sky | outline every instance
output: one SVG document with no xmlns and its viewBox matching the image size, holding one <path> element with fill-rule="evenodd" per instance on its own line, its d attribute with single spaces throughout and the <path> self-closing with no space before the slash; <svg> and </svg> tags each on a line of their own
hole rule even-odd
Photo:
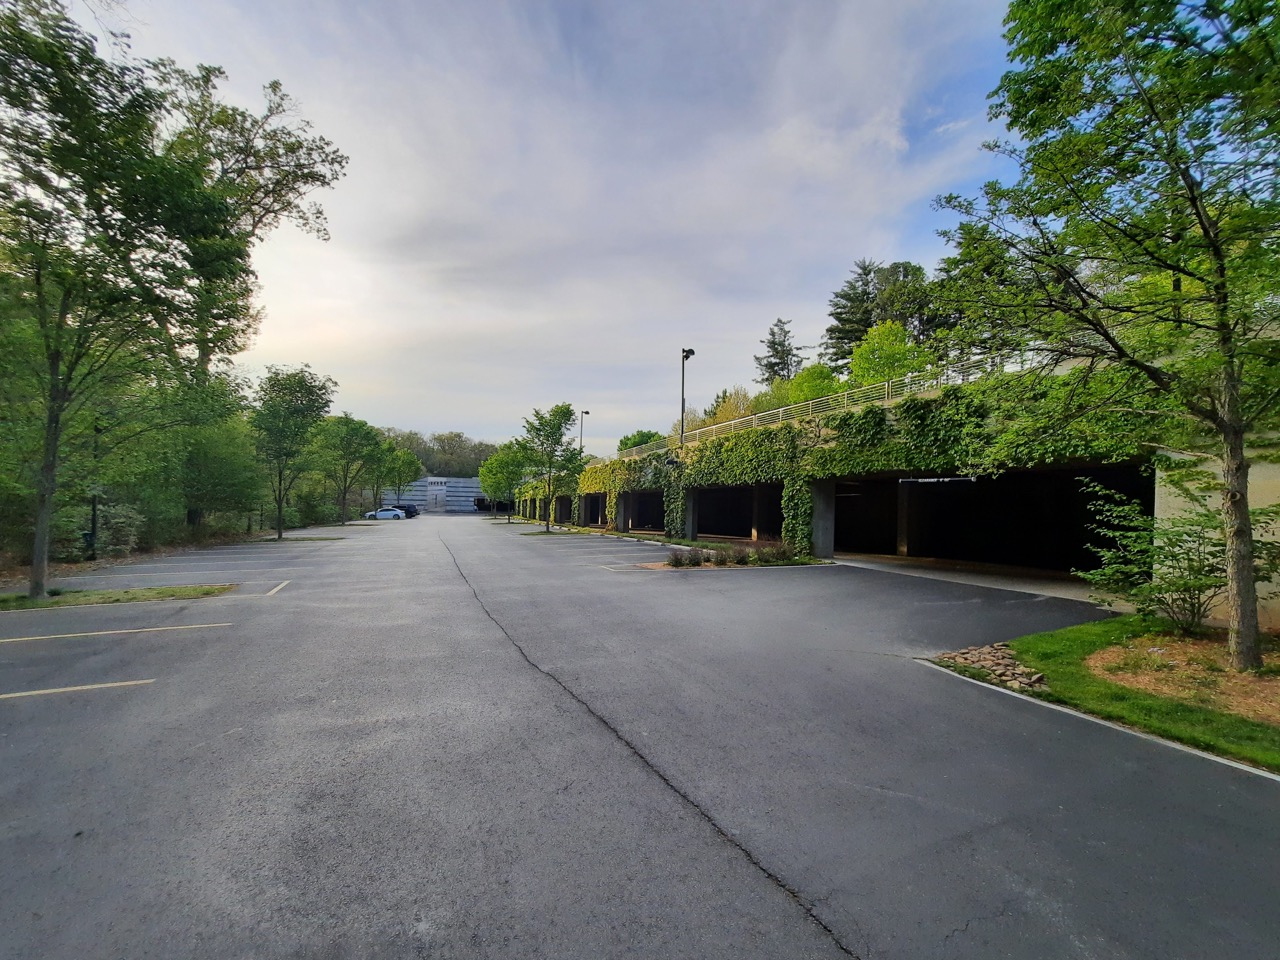
<svg viewBox="0 0 1280 960">
<path fill-rule="evenodd" d="M 640 428 L 667 431 L 680 414 L 680 350 L 696 349 L 686 368 L 688 402 L 703 408 L 723 386 L 751 385 L 761 341 L 775 317 L 788 319 L 798 344 L 819 344 L 830 300 L 858 259 L 913 260 L 931 269 L 947 250 L 935 232 L 954 221 L 930 206 L 939 193 L 971 194 L 1002 170 L 980 144 L 1004 133 L 988 122 L 986 97 L 1005 68 L 1001 23 L 1006 3 L 995 0 L 458 0 L 127 0 L 98 22 L 130 33 L 136 55 L 224 66 L 226 98 L 249 108 L 261 103 L 261 84 L 277 78 L 318 132 L 351 157 L 346 178 L 315 197 L 327 211 L 331 239 L 326 243 L 285 225 L 255 250 L 265 319 L 256 343 L 236 361 L 243 372 L 260 377 L 268 364 L 306 364 L 339 382 L 335 406 L 376 425 L 429 432 L 456 430 L 496 443 L 521 433 L 523 417 L 563 401 L 588 412 L 583 430 L 588 453 L 610 454 L 620 436 Z M 72 8 L 88 29 L 100 31 L 91 14 Z"/>
</svg>

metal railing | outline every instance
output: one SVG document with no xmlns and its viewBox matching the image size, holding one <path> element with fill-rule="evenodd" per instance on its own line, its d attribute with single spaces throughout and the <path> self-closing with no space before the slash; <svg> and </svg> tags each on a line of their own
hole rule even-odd
<svg viewBox="0 0 1280 960">
<path fill-rule="evenodd" d="M 881 383 L 796 404 L 781 407 L 758 414 L 692 430 L 686 430 L 684 436 L 686 444 L 745 430 L 815 417 L 824 414 L 848 411 L 875 404 L 888 404 L 908 396 L 974 381 L 987 374 L 1012 368 L 1010 362 L 1002 358 L 983 357 L 920 373 L 911 374 Z M 602 461 L 635 458 L 651 453 L 678 448 L 680 444 L 679 434 L 674 434 L 663 439 L 625 450 L 612 457 L 598 458 Z M 1012 367 L 1026 365 L 1024 361 L 1013 361 Z"/>
</svg>

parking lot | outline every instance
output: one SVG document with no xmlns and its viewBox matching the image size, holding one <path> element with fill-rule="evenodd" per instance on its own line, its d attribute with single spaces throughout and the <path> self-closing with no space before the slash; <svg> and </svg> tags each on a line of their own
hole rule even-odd
<svg viewBox="0 0 1280 960">
<path fill-rule="evenodd" d="M 124 564 L 60 582 L 65 587 L 238 583 L 221 598 L 0 613 L 0 930 L 0 957 L 711 957 L 1272 957 L 1280 932 L 1272 897 L 1280 783 L 937 672 L 916 658 L 1099 616 L 1092 608 L 1066 599 L 840 566 L 769 569 L 647 570 L 668 548 L 607 537 L 531 536 L 538 528 L 471 517 L 425 517 L 309 533 L 334 538 L 218 548 Z"/>
</svg>

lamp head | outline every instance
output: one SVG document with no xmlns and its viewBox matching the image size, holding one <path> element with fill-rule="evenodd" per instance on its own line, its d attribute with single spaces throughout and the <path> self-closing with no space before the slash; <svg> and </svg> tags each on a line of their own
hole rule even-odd
<svg viewBox="0 0 1280 960">
<path fill-rule="evenodd" d="M 695 355 L 695 350 L 691 348 L 686 348 L 682 350 L 682 359 L 687 360 Z"/>
</svg>

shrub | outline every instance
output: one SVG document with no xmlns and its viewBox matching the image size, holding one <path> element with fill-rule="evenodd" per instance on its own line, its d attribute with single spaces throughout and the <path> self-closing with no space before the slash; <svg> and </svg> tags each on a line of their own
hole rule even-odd
<svg viewBox="0 0 1280 960">
<path fill-rule="evenodd" d="M 1187 636 L 1200 631 L 1216 602 L 1223 596 L 1227 585 L 1225 548 L 1219 512 L 1208 504 L 1206 494 L 1184 483 L 1165 482 L 1192 506 L 1186 512 L 1158 520 L 1146 514 L 1141 505 L 1095 483 L 1087 483 L 1084 488 L 1097 497 L 1089 506 L 1099 522 L 1089 528 L 1101 536 L 1100 542 L 1088 546 L 1102 561 L 1097 570 L 1073 572 L 1102 592 L 1094 599 L 1111 606 L 1119 599 L 1127 601 L 1143 616 L 1163 616 L 1172 622 L 1178 632 Z M 1280 572 L 1280 544 L 1264 539 L 1254 539 L 1254 582 L 1266 582 Z M 1255 534 L 1265 537 L 1280 519 L 1280 506 L 1251 509 Z"/>
<path fill-rule="evenodd" d="M 97 552 L 99 556 L 125 557 L 133 551 L 138 542 L 139 534 L 145 523 L 145 517 L 131 505 L 118 504 L 104 504 L 100 507 L 97 543 Z"/>
<path fill-rule="evenodd" d="M 699 567 L 703 565 L 705 558 L 705 552 L 697 547 L 688 551 L 686 559 L 686 565 L 693 567 Z"/>
<path fill-rule="evenodd" d="M 784 541 L 762 541 L 756 550 L 756 555 L 759 562 L 763 564 L 787 563 L 795 559 L 795 550 L 790 544 Z"/>
<path fill-rule="evenodd" d="M 682 549 L 677 548 L 671 550 L 666 561 L 667 565 L 677 568 L 685 566 L 687 560 L 686 551 Z"/>
<path fill-rule="evenodd" d="M 752 559 L 752 551 L 747 547 L 740 545 L 735 545 L 732 549 L 732 557 L 733 563 L 740 566 L 749 565 Z"/>
<path fill-rule="evenodd" d="M 711 562 L 718 567 L 724 567 L 729 565 L 731 557 L 731 548 L 724 546 L 718 546 L 712 552 L 710 556 Z"/>
</svg>

